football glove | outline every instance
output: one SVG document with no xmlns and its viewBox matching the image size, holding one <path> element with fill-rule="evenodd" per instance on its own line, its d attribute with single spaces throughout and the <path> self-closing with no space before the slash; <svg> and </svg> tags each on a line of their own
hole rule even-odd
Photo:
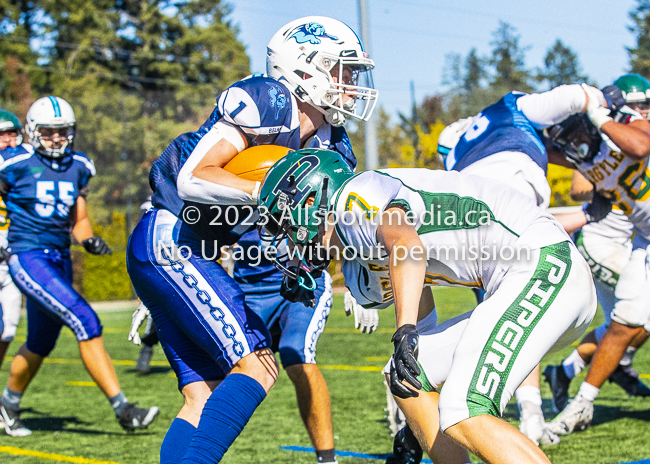
<svg viewBox="0 0 650 464">
<path fill-rule="evenodd" d="M 581 85 L 588 97 L 587 110 L 588 111 L 593 108 L 600 107 L 605 107 L 606 103 L 606 100 L 603 94 L 603 92 L 595 87 L 583 83 Z"/>
<path fill-rule="evenodd" d="M 419 336 L 415 325 L 407 324 L 399 328 L 394 334 L 391 340 L 395 347 L 390 368 L 390 384 L 391 392 L 396 396 L 404 399 L 419 396 L 418 390 L 422 388 L 422 384 L 417 378 L 421 373 L 421 369 L 417 361 L 418 351 Z M 415 388 L 415 390 L 405 385 L 402 381 L 406 382 Z"/>
<path fill-rule="evenodd" d="M 3 264 L 8 263 L 9 259 L 11 255 L 7 250 L 6 248 L 2 247 L 0 247 L 0 264 Z"/>
<path fill-rule="evenodd" d="M 587 223 L 598 222 L 607 216 L 612 208 L 611 201 L 598 192 L 594 191 L 592 202 L 583 204 L 583 211 L 587 219 Z"/>
<path fill-rule="evenodd" d="M 308 307 L 316 307 L 316 301 L 314 293 L 316 286 L 314 280 L 304 269 L 293 266 L 289 266 L 288 269 L 297 275 L 302 281 L 304 285 L 300 285 L 300 281 L 285 274 L 283 277 L 280 294 L 283 298 L 291 302 L 299 302 Z M 310 282 L 313 284 L 310 288 L 306 288 L 304 282 Z"/>
<path fill-rule="evenodd" d="M 87 252 L 97 255 L 106 255 L 104 254 L 112 255 L 112 251 L 110 248 L 102 238 L 98 236 L 94 236 L 83 241 L 82 244 Z"/>
<path fill-rule="evenodd" d="M 606 102 L 608 108 L 614 111 L 619 111 L 626 103 L 625 99 L 622 94 L 621 90 L 615 85 L 609 85 L 601 89 Z"/>
<path fill-rule="evenodd" d="M 592 124 L 600 131 L 603 125 L 608 122 L 613 121 L 613 119 L 610 115 L 612 114 L 612 110 L 602 107 L 594 107 L 587 110 L 587 115 Z"/>
<path fill-rule="evenodd" d="M 141 345 L 141 339 L 138 330 L 144 321 L 150 316 L 150 312 L 146 306 L 141 302 L 137 309 L 136 309 L 132 315 L 132 321 L 130 330 L 128 336 L 128 341 L 132 341 L 136 345 Z"/>
<path fill-rule="evenodd" d="M 369 334 L 377 330 L 379 321 L 378 310 L 375 308 L 365 308 L 359 304 L 357 302 L 349 291 L 344 294 L 344 305 L 346 316 L 354 314 L 355 328 L 360 330 L 363 333 L 367 333 Z"/>
</svg>

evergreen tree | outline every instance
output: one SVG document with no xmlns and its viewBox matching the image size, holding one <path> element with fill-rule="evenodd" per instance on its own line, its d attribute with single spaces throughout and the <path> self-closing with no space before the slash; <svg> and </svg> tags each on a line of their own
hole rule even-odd
<svg viewBox="0 0 650 464">
<path fill-rule="evenodd" d="M 544 68 L 538 71 L 536 78 L 539 82 L 547 81 L 549 89 L 564 84 L 569 84 L 585 82 L 589 78 L 582 74 L 582 70 L 576 53 L 569 47 L 564 45 L 559 38 L 554 45 L 548 49 L 547 53 L 544 59 Z"/>
<path fill-rule="evenodd" d="M 630 56 L 631 72 L 635 72 L 647 77 L 650 77 L 650 0 L 637 0 L 637 6 L 630 12 L 630 16 L 634 23 L 630 29 L 636 39 L 636 46 L 627 49 Z"/>
<path fill-rule="evenodd" d="M 520 37 L 515 28 L 507 23 L 501 21 L 499 27 L 493 34 L 493 40 L 490 44 L 493 46 L 492 55 L 489 61 L 495 72 L 491 82 L 491 86 L 507 92 L 514 90 L 529 92 L 533 90 L 529 84 L 530 74 L 525 68 L 525 53 L 528 48 L 520 46 Z"/>
</svg>

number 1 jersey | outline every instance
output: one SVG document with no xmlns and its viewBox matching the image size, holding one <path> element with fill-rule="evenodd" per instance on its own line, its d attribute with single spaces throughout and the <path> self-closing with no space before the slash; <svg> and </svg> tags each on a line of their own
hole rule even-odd
<svg viewBox="0 0 650 464">
<path fill-rule="evenodd" d="M 10 224 L 8 237 L 9 249 L 13 254 L 36 249 L 68 249 L 71 243 L 70 234 L 72 223 L 70 209 L 84 192 L 91 177 L 95 175 L 95 165 L 82 153 L 68 150 L 63 157 L 54 159 L 45 157 L 35 152 L 33 147 L 27 143 L 14 148 L 6 149 L 0 153 L 0 185 L 7 208 Z"/>
</svg>

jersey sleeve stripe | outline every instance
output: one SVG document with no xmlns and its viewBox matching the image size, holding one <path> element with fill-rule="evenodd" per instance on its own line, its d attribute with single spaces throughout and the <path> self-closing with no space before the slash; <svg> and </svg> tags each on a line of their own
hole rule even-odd
<svg viewBox="0 0 650 464">
<path fill-rule="evenodd" d="M 73 155 L 73 159 L 74 159 L 83 163 L 90 172 L 92 176 L 96 175 L 96 169 L 93 162 L 87 158 L 83 156 L 77 155 Z M 1 164 L 0 167 L 1 169 Z"/>
<path fill-rule="evenodd" d="M 32 153 L 27 153 L 25 154 L 16 156 L 5 161 L 0 164 L 0 171 L 1 171 L 14 164 L 24 160 L 29 159 L 32 155 Z"/>
</svg>

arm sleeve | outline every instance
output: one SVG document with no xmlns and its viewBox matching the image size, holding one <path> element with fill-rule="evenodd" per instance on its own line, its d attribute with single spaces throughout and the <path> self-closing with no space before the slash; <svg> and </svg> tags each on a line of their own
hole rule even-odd
<svg viewBox="0 0 650 464">
<path fill-rule="evenodd" d="M 239 205 L 256 203 L 251 195 L 238 189 L 214 183 L 193 176 L 194 169 L 212 147 L 221 140 L 224 139 L 231 143 L 240 153 L 245 147 L 241 134 L 235 126 L 224 122 L 217 122 L 201 140 L 190 155 L 178 174 L 177 185 L 179 197 L 184 200 L 207 204 L 230 204 Z"/>
<path fill-rule="evenodd" d="M 586 96 L 584 91 L 580 85 L 575 84 L 573 85 L 562 85 L 544 93 L 524 95 L 517 100 L 517 104 L 518 108 L 536 129 L 543 129 L 552 125 L 559 123 L 571 115 L 581 112 L 586 104 Z"/>
</svg>

